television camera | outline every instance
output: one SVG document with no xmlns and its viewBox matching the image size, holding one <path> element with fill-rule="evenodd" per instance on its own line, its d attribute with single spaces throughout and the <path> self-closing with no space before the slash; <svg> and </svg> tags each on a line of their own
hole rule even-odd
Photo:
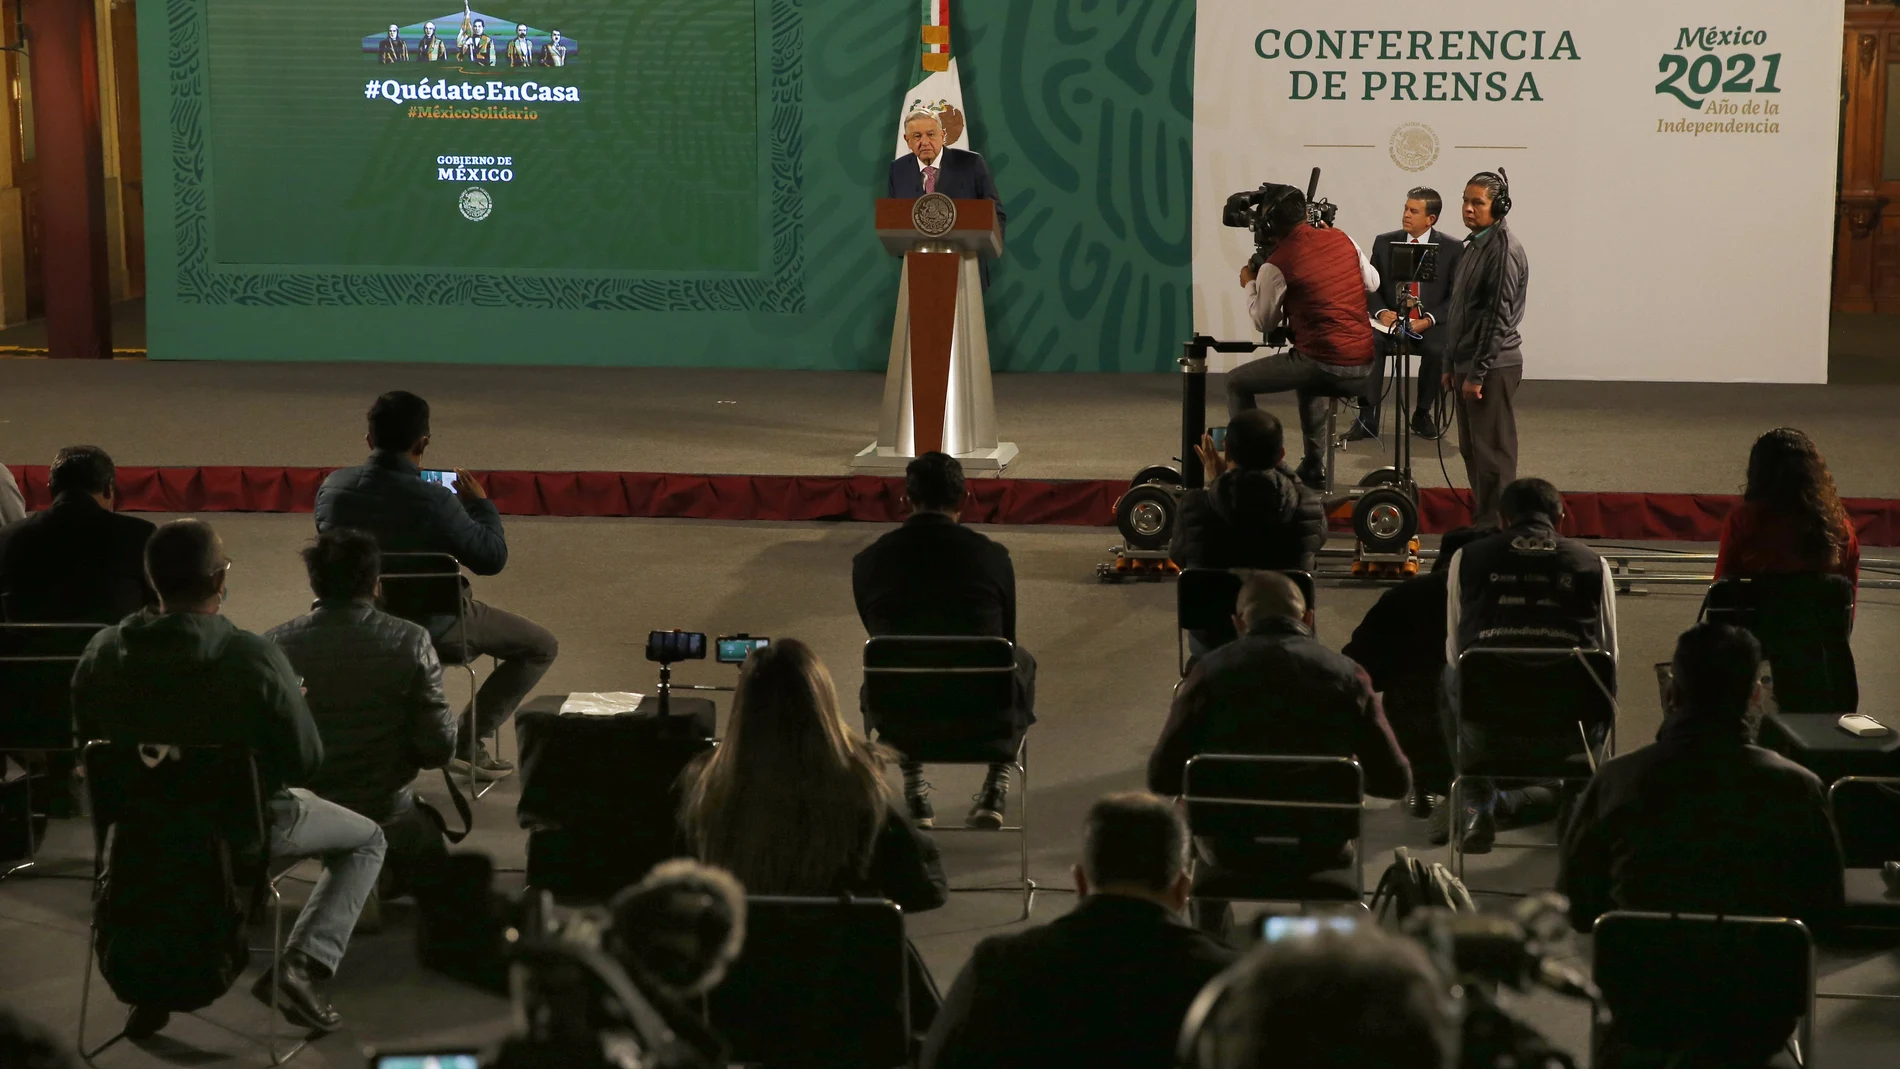
<svg viewBox="0 0 1900 1069">
<path fill-rule="evenodd" d="M 1222 225 L 1252 230 L 1256 249 L 1249 262 L 1256 271 L 1263 264 L 1284 232 L 1284 227 L 1295 222 L 1294 212 L 1303 212 L 1305 224 L 1315 227 L 1332 228 L 1339 208 L 1329 201 L 1316 198 L 1320 169 L 1314 167 L 1304 196 L 1296 187 L 1274 183 L 1264 183 L 1256 189 L 1232 194 L 1227 200 L 1222 213 Z"/>
<path fill-rule="evenodd" d="M 718 1069 L 725 1050 L 694 1009 L 698 997 L 718 984 L 740 947 L 744 928 L 744 892 L 729 875 L 685 860 L 663 863 L 641 882 L 618 893 L 605 908 L 556 907 L 549 892 L 531 889 L 513 901 L 492 890 L 493 869 L 488 857 L 463 852 L 418 875 L 418 958 L 425 968 L 512 1000 L 518 1029 L 485 1064 L 492 1069 Z M 385 1053 L 371 1064 L 443 1064 L 450 1053 L 472 1064 L 469 1051 Z"/>
</svg>

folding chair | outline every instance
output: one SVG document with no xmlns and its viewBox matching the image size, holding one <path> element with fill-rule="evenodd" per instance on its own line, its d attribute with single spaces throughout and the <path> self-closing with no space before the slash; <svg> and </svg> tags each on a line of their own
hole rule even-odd
<svg viewBox="0 0 1900 1069">
<path fill-rule="evenodd" d="M 1846 906 L 1843 925 L 1853 928 L 1889 930 L 1900 928 L 1900 903 L 1888 894 L 1880 866 L 1887 860 L 1900 860 L 1900 854 L 1892 850 L 1893 815 L 1900 802 L 1900 777 L 1846 776 L 1831 783 L 1826 796 L 1830 815 L 1842 841 L 1846 867 L 1844 874 Z M 1900 1002 L 1900 995 L 1869 993 L 1817 992 L 1816 998 L 1849 1001 Z M 1843 804 L 1843 799 L 1863 799 L 1861 805 Z M 1876 799 L 1885 804 L 1866 805 L 1868 799 Z"/>
<path fill-rule="evenodd" d="M 239 865 L 234 866 L 233 883 L 245 887 L 244 872 L 255 878 L 249 900 L 254 906 L 268 893 L 272 915 L 271 958 L 272 994 L 265 1041 L 272 1066 L 283 1064 L 305 1048 L 307 1037 L 280 1052 L 281 988 L 277 981 L 283 960 L 284 904 L 277 884 L 289 870 L 270 876 L 268 857 L 271 818 L 253 752 L 228 746 L 160 746 L 92 740 L 82 751 L 94 840 L 94 901 L 99 903 L 112 876 L 111 856 L 118 826 L 134 811 L 147 818 L 156 810 L 212 814 Z M 98 920 L 96 904 L 86 948 L 77 1037 L 78 1050 L 86 1064 L 124 1037 L 123 1029 L 89 1050 L 86 1037 Z M 195 1013 L 201 1020 L 238 1035 L 233 1029 Z M 169 751 L 169 755 L 149 761 L 152 751 Z"/>
<path fill-rule="evenodd" d="M 10 753 L 76 755 L 71 708 L 71 678 L 83 651 L 102 626 L 88 623 L 0 623 L 0 768 Z M 34 873 L 40 841 L 33 809 L 31 768 L 22 782 L 25 833 L 28 845 L 27 858 L 0 871 L 0 882 L 16 875 L 55 875 Z"/>
<path fill-rule="evenodd" d="M 1284 848 L 1291 862 L 1300 843 L 1347 843 L 1352 854 L 1349 869 L 1334 865 L 1318 873 L 1298 865 L 1283 871 L 1218 869 L 1197 859 L 1193 862 L 1191 900 L 1215 902 L 1299 902 L 1349 902 L 1363 906 L 1364 875 L 1362 839 L 1363 771 L 1355 758 L 1338 756 L 1203 754 L 1190 758 L 1184 770 L 1182 799 L 1190 832 L 1196 839 L 1247 840 L 1269 849 Z"/>
<path fill-rule="evenodd" d="M 1188 659 L 1184 636 L 1195 631 L 1224 638 L 1231 638 L 1239 591 L 1253 569 L 1188 568 L 1182 571 L 1177 582 L 1177 663 L 1182 677 L 1188 673 Z M 1291 578 L 1300 589 L 1310 612 L 1316 608 L 1316 584 L 1311 573 L 1298 570 L 1285 570 L 1280 573 Z"/>
<path fill-rule="evenodd" d="M 1704 598 L 1699 618 L 1743 627 L 1755 635 L 1774 671 L 1775 705 L 1783 713 L 1845 713 L 1857 710 L 1859 693 L 1851 642 L 1855 588 L 1853 582 L 1840 575 L 1793 574 L 1725 577 L 1712 584 Z"/>
<path fill-rule="evenodd" d="M 911 958 L 899 906 L 883 899 L 748 896 L 744 949 L 707 1001 L 708 1021 L 731 1047 L 730 1062 L 788 1069 L 888 1069 L 911 1064 Z"/>
<path fill-rule="evenodd" d="M 681 774 L 692 761 L 716 746 L 704 727 L 685 716 L 628 715 L 596 717 L 524 710 L 517 715 L 521 797 L 516 810 L 520 826 L 529 830 L 526 871 L 528 884 L 559 894 L 603 899 L 642 878 L 655 863 L 686 853 L 678 825 Z"/>
<path fill-rule="evenodd" d="M 992 830 L 1017 834 L 1020 839 L 1020 885 L 1024 920 L 1030 916 L 1036 886 L 1029 876 L 1029 788 L 1025 731 L 1017 727 L 1014 645 L 1001 637 L 935 636 L 883 636 L 866 641 L 863 657 L 865 709 L 881 740 L 909 760 L 927 764 L 980 765 L 1009 764 L 1021 783 L 1017 823 Z M 980 832 L 992 829 L 937 827 L 935 832 Z M 1000 888 L 972 887 L 955 891 L 986 891 Z"/>
<path fill-rule="evenodd" d="M 403 552 L 382 554 L 382 608 L 391 614 L 428 628 L 446 618 L 455 620 L 455 633 L 462 637 L 459 651 L 438 642 L 435 646 L 444 667 L 461 667 L 468 673 L 470 726 L 467 759 L 470 765 L 468 793 L 471 799 L 481 799 L 497 782 L 480 783 L 473 767 L 481 739 L 476 732 L 478 679 L 474 663 L 479 655 L 472 654 L 467 645 L 466 616 L 467 590 L 458 559 L 447 553 Z M 498 754 L 500 749 L 500 728 L 494 733 Z"/>
<path fill-rule="evenodd" d="M 1592 1065 L 1600 1064 L 1611 1037 L 1646 1053 L 1679 1054 L 1718 1037 L 1726 1023 L 1785 1019 L 1797 1022 L 1791 1053 L 1797 1066 L 1814 1065 L 1815 951 L 1809 930 L 1794 919 L 1625 911 L 1611 911 L 1598 918 L 1594 931 L 1593 977 L 1613 1017 L 1609 1029 L 1594 1024 L 1591 1037 Z"/>
<path fill-rule="evenodd" d="M 1599 742 L 1591 729 L 1602 729 L 1607 737 L 1606 757 L 1616 752 L 1615 661 L 1603 650 L 1576 648 L 1478 648 L 1465 651 L 1458 659 L 1453 713 L 1452 779 L 1447 800 L 1453 824 L 1450 843 L 1454 874 L 1463 879 L 1461 780 L 1474 776 L 1506 781 L 1587 781 L 1595 774 Z M 1466 726 L 1478 727 L 1491 737 L 1484 755 L 1467 752 Z M 1557 848 L 1557 844 L 1496 844 L 1504 848 Z"/>
</svg>

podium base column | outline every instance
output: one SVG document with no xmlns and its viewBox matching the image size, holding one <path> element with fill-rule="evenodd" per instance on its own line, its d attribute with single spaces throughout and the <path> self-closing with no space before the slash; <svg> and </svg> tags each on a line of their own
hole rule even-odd
<svg viewBox="0 0 1900 1069">
<path fill-rule="evenodd" d="M 999 442 L 995 447 L 954 455 L 962 466 L 968 471 L 1000 471 L 1013 462 L 1019 452 L 1015 443 Z M 851 461 L 853 469 L 869 471 L 903 471 L 914 457 L 891 448 L 872 443 L 859 452 Z"/>
</svg>

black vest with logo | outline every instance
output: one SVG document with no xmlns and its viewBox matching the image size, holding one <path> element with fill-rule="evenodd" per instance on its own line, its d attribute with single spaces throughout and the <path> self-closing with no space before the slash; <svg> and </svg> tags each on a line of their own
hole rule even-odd
<svg viewBox="0 0 1900 1069">
<path fill-rule="evenodd" d="M 1559 536 L 1551 523 L 1539 516 L 1465 546 L 1458 570 L 1460 609 L 1456 647 L 1560 647 L 1607 648 L 1606 626 L 1602 617 L 1605 562 L 1580 542 Z"/>
</svg>

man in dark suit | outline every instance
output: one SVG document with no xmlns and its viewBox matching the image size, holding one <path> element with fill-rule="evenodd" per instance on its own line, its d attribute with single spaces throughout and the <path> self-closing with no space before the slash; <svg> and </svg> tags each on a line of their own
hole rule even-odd
<svg viewBox="0 0 1900 1069">
<path fill-rule="evenodd" d="M 97 446 L 81 445 L 60 450 L 49 473 L 52 506 L 0 530 L 0 595 L 4 595 L 5 618 L 17 622 L 86 622 L 110 625 L 159 601 L 146 578 L 143 557 L 145 545 L 156 527 L 146 520 L 113 512 L 116 498 L 114 461 Z"/>
<path fill-rule="evenodd" d="M 1435 329 L 1437 312 L 1448 299 L 1453 271 L 1463 247 L 1461 240 L 1453 239 L 1433 229 L 1443 207 L 1440 195 L 1434 189 L 1419 187 L 1408 191 L 1400 230 L 1378 235 L 1368 257 L 1381 278 L 1378 289 L 1367 293 L 1371 316 L 1390 328 L 1405 314 L 1414 332 L 1423 335 L 1423 343 L 1415 343 L 1418 374 L 1411 424 L 1413 432 L 1430 439 L 1443 432 L 1432 420 L 1431 411 L 1441 391 L 1442 361 L 1445 344 L 1444 332 Z M 1392 269 L 1392 244 L 1400 242 L 1438 244 L 1438 267 L 1433 281 L 1414 283 L 1396 277 Z M 1353 440 L 1375 437 L 1379 429 L 1380 407 L 1376 398 L 1348 433 Z M 1408 297 L 1416 297 L 1422 310 L 1407 309 Z M 1378 374 L 1384 378 L 1384 364 L 1382 356 Z"/>
<path fill-rule="evenodd" d="M 935 114 L 919 111 L 907 116 L 904 136 L 911 153 L 893 161 L 890 168 L 887 196 L 894 198 L 917 198 L 929 192 L 941 193 L 953 199 L 988 199 L 995 203 L 998 228 L 1006 228 L 1006 214 L 984 159 L 979 153 L 947 147 L 943 124 Z M 984 288 L 990 283 L 986 261 L 981 267 Z"/>
<path fill-rule="evenodd" d="M 853 565 L 853 591 L 858 612 L 869 636 L 997 636 L 1016 642 L 1016 600 L 1013 568 L 1007 548 L 959 523 L 966 483 L 958 460 L 941 452 L 928 452 L 911 461 L 906 471 L 906 499 L 912 513 L 900 528 L 887 533 L 856 556 Z M 1000 828 L 1009 784 L 1009 765 L 993 764 L 966 822 L 971 827 Z M 1016 709 L 1019 732 L 1033 723 L 1035 660 L 1018 645 L 1016 649 Z M 933 827 L 934 817 L 920 763 L 902 762 L 909 814 L 920 827 Z M 866 714 L 867 735 L 877 727 Z"/>
<path fill-rule="evenodd" d="M 1204 985 L 1238 957 L 1230 947 L 1180 921 L 1191 883 L 1187 870 L 1188 831 L 1177 808 L 1150 794 L 1131 792 L 1106 796 L 1093 805 L 1086 820 L 1083 862 L 1072 871 L 1079 902 L 1072 912 L 1046 926 L 981 942 L 950 990 L 926 1040 L 921 1062 L 922 1069 L 993 1069 L 1061 1065 L 1164 1069 L 1175 1064 L 1174 1050 L 1187 1010 Z"/>
</svg>

